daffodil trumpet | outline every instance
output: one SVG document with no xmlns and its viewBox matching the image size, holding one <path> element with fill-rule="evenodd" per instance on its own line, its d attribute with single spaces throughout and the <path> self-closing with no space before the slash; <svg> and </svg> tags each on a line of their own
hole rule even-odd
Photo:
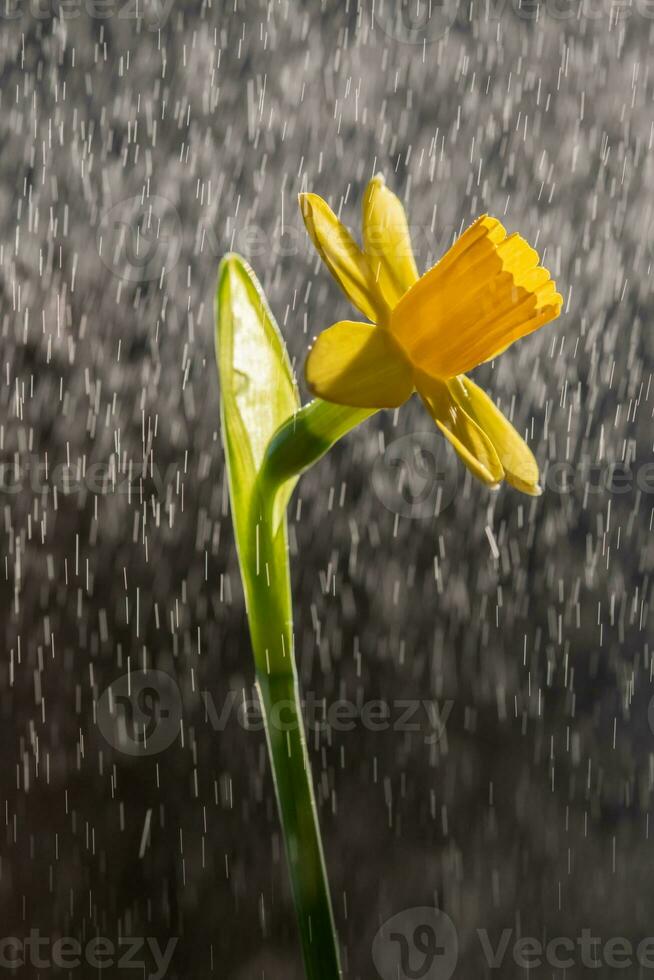
<svg viewBox="0 0 654 980">
<path fill-rule="evenodd" d="M 336 441 L 379 409 L 398 407 L 417 391 L 434 421 L 472 473 L 490 488 L 506 481 L 525 494 L 540 494 L 538 466 L 529 447 L 492 401 L 466 374 L 558 315 L 563 302 L 548 271 L 540 265 L 536 252 L 518 235 L 508 235 L 498 220 L 484 215 L 472 224 L 433 268 L 418 276 L 403 205 L 378 176 L 368 184 L 363 203 L 363 246 L 359 246 L 323 200 L 312 193 L 299 196 L 302 214 L 313 243 L 333 276 L 368 322 L 342 321 L 321 332 L 309 353 L 304 374 L 315 399 L 302 407 L 284 342 L 252 270 L 236 255 L 226 256 L 220 264 L 216 302 L 216 355 L 221 387 L 221 416 L 231 507 L 256 675 L 307 976 L 308 980 L 339 980 L 342 973 L 303 722 L 293 639 L 290 568 L 285 510 L 299 475 L 316 462 Z M 282 706 L 286 716 L 283 728 L 275 720 Z"/>
<path fill-rule="evenodd" d="M 540 265 L 537 252 L 518 234 L 508 235 L 500 221 L 485 214 L 477 219 L 433 267 L 420 277 L 413 254 L 406 215 L 399 199 L 388 188 L 380 175 L 369 182 L 362 205 L 363 246 L 359 246 L 323 199 L 312 193 L 300 194 L 300 206 L 307 230 L 321 258 L 350 301 L 370 322 L 340 321 L 318 335 L 304 367 L 308 388 L 319 398 L 338 405 L 362 409 L 396 408 L 417 391 L 433 420 L 474 476 L 490 487 L 496 487 L 504 480 L 526 494 L 540 494 L 538 465 L 528 445 L 484 391 L 466 373 L 503 352 L 507 347 L 558 316 L 564 303 L 547 269 Z"/>
</svg>

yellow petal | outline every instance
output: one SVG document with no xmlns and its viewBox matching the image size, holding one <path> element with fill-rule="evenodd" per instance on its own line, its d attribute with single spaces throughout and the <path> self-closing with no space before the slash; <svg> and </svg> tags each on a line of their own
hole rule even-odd
<svg viewBox="0 0 654 980">
<path fill-rule="evenodd" d="M 354 407 L 385 408 L 397 407 L 410 397 L 413 390 L 412 370 L 390 336 L 384 329 L 360 322 L 341 321 L 319 335 L 307 358 L 305 373 L 307 384 L 313 394 L 327 401 Z"/>
<path fill-rule="evenodd" d="M 407 292 L 392 312 L 390 330 L 415 367 L 434 377 L 449 378 L 465 372 L 500 353 L 516 340 L 535 330 L 560 314 L 563 301 L 546 269 L 538 265 L 538 255 L 519 234 L 508 236 L 498 220 L 484 215 L 467 229 L 448 253 Z"/>
<path fill-rule="evenodd" d="M 377 175 L 369 183 L 364 197 L 362 209 L 364 250 L 375 278 L 390 308 L 395 307 L 405 292 L 418 280 L 418 273 L 412 249 L 409 229 L 404 208 L 397 196 L 388 189 L 382 175 Z"/>
<path fill-rule="evenodd" d="M 417 373 L 415 383 L 425 405 L 442 433 L 450 442 L 465 464 L 478 479 L 489 486 L 496 486 L 504 477 L 504 470 L 494 446 L 488 436 L 453 396 L 448 383 Z"/>
<path fill-rule="evenodd" d="M 379 322 L 388 316 L 388 308 L 370 270 L 368 260 L 345 227 L 322 198 L 316 194 L 299 194 L 300 209 L 308 232 L 316 249 L 349 300 L 372 322 Z"/>
<path fill-rule="evenodd" d="M 493 443 L 506 474 L 507 481 L 522 492 L 535 496 L 539 495 L 542 491 L 539 485 L 539 469 L 536 459 L 526 443 L 488 395 L 471 379 L 462 376 L 450 382 L 450 390 L 457 401 L 470 417 L 476 421 Z"/>
</svg>

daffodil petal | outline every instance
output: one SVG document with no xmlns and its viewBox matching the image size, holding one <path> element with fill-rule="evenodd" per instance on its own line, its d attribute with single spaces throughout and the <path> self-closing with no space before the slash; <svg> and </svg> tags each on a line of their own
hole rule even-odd
<svg viewBox="0 0 654 980">
<path fill-rule="evenodd" d="M 547 270 L 538 265 L 538 255 L 519 234 L 508 236 L 498 220 L 484 215 L 465 231 L 451 250 L 407 292 L 392 312 L 389 329 L 415 367 L 434 377 L 450 378 L 463 373 L 496 356 L 516 340 L 537 329 L 560 314 L 563 302 Z"/>
<path fill-rule="evenodd" d="M 474 476 L 492 488 L 504 479 L 504 470 L 497 452 L 490 438 L 452 395 L 448 383 L 418 374 L 415 381 L 417 389 L 425 405 L 438 427 L 454 448 L 466 466 L 470 469 Z"/>
<path fill-rule="evenodd" d="M 362 208 L 363 244 L 373 274 L 390 308 L 395 307 L 403 295 L 419 278 L 411 244 L 410 233 L 404 208 L 398 197 L 388 189 L 382 175 L 376 175 L 369 183 L 364 196 Z"/>
<path fill-rule="evenodd" d="M 410 397 L 413 390 L 413 372 L 396 345 L 385 329 L 359 322 L 341 321 L 323 332 L 317 338 L 308 356 L 305 368 L 306 381 L 313 394 L 327 401 L 354 407 L 385 408 L 397 407 Z"/>
<path fill-rule="evenodd" d="M 373 277 L 366 257 L 347 230 L 322 198 L 315 194 L 304 193 L 299 195 L 300 208 L 307 230 L 316 249 L 349 300 L 369 319 L 374 323 L 387 318 L 388 307 Z"/>
<path fill-rule="evenodd" d="M 450 390 L 458 403 L 465 411 L 483 430 L 493 443 L 506 474 L 506 478 L 516 489 L 533 496 L 538 496 L 542 491 L 539 485 L 539 469 L 536 459 L 526 443 L 488 395 L 474 381 L 464 376 L 451 380 L 449 385 Z"/>
</svg>

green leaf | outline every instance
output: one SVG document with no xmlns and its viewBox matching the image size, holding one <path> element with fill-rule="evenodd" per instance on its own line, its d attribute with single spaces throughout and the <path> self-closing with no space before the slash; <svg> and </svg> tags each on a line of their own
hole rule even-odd
<svg viewBox="0 0 654 980">
<path fill-rule="evenodd" d="M 221 390 L 221 418 L 233 517 L 239 554 L 242 559 L 250 548 L 253 531 L 251 513 L 254 489 L 266 448 L 271 437 L 280 426 L 298 411 L 300 402 L 285 344 L 254 273 L 240 255 L 228 254 L 219 266 L 216 302 L 216 352 Z M 284 488 L 276 509 L 282 513 L 294 485 L 295 479 Z M 281 514 L 277 513 L 275 523 L 277 528 Z"/>
<path fill-rule="evenodd" d="M 272 435 L 285 424 L 283 446 L 293 448 L 293 423 L 300 404 L 285 346 L 255 276 L 240 256 L 228 255 L 219 266 L 216 302 L 216 352 L 221 390 L 221 416 L 231 505 L 259 692 L 285 843 L 308 980 L 338 980 L 342 975 L 310 769 L 293 648 L 291 585 L 286 534 L 285 507 L 304 460 L 299 459 L 297 469 L 262 467 Z M 320 427 L 309 444 L 319 456 L 327 448 L 328 438 Z M 274 720 L 274 709 L 283 707 L 295 722 L 287 731 Z"/>
</svg>

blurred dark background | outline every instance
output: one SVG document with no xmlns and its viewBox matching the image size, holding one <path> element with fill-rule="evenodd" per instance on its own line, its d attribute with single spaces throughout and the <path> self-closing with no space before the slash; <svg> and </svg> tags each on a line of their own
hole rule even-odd
<svg viewBox="0 0 654 980">
<path fill-rule="evenodd" d="M 406 698 L 449 704 L 443 734 L 434 741 L 422 712 L 418 730 L 320 729 L 309 736 L 321 821 L 347 980 L 377 977 L 370 950 L 380 925 L 404 910 L 435 905 L 450 916 L 458 937 L 457 979 L 525 976 L 509 951 L 500 971 L 485 962 L 477 930 L 547 939 L 592 934 L 638 942 L 654 934 L 650 816 L 654 739 L 650 724 L 654 491 L 652 366 L 653 8 L 645 3 L 475 1 L 420 9 L 379 0 L 129 4 L 12 0 L 0 19 L 1 515 L 2 937 L 152 938 L 177 941 L 166 977 L 295 980 L 302 969 L 263 734 L 245 729 L 236 706 L 252 697 L 253 671 L 227 499 L 213 345 L 213 301 L 218 261 L 231 248 L 246 256 L 261 279 L 299 372 L 312 336 L 352 312 L 305 240 L 295 197 L 302 188 L 321 193 L 357 232 L 364 184 L 378 170 L 406 203 L 420 269 L 428 267 L 475 216 L 487 209 L 536 244 L 567 302 L 563 317 L 475 374 L 529 439 L 544 471 L 545 495 L 533 501 L 506 487 L 495 495 L 474 483 L 440 440 L 419 403 L 377 416 L 349 436 L 301 482 L 289 509 L 298 663 L 304 690 L 326 707 L 339 699 L 388 702 L 396 722 Z M 107 687 L 137 671 L 165 671 L 173 680 L 175 736 L 151 754 L 132 754 L 107 722 Z M 578 960 L 571 972 L 543 964 L 537 977 L 585 975 Z M 84 963 L 60 975 L 98 977 L 98 968 Z M 31 963 L 16 974 L 36 978 L 57 972 Z M 206 712 L 207 691 L 218 713 L 231 704 L 217 726 Z M 594 976 L 625 975 L 604 958 Z M 443 485 L 440 512 L 421 504 Z M 149 975 L 123 966 L 111 975 Z"/>
</svg>

